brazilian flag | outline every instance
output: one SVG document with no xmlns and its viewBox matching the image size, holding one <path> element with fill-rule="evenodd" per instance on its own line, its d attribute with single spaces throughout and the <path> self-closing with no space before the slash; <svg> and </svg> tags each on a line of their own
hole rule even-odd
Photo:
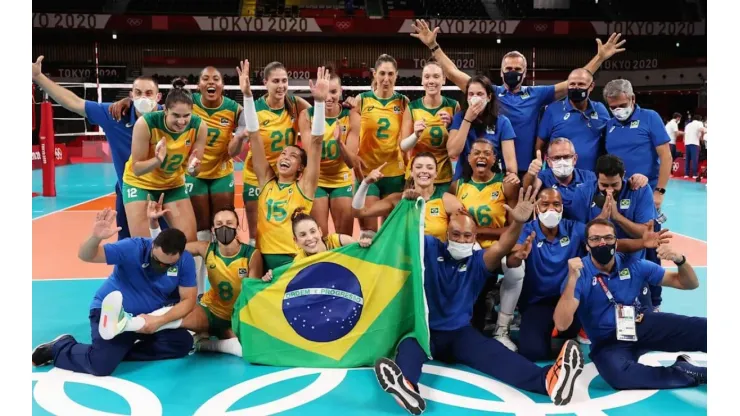
<svg viewBox="0 0 740 416">
<path fill-rule="evenodd" d="M 257 364 L 291 367 L 341 368 L 371 366 L 378 357 L 393 357 L 398 343 L 406 336 L 414 336 L 430 357 L 426 302 L 423 287 L 423 257 L 424 201 L 402 200 L 383 224 L 370 247 L 364 248 L 354 244 L 318 254 L 273 270 L 273 280 L 269 284 L 257 279 L 244 279 L 241 293 L 235 304 L 232 326 L 241 344 L 245 361 Z"/>
</svg>

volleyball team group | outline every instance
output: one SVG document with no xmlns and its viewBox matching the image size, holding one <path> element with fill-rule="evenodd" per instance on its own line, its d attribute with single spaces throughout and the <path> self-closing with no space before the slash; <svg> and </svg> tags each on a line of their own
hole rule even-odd
<svg viewBox="0 0 740 416">
<path fill-rule="evenodd" d="M 314 104 L 290 94 L 286 67 L 275 61 L 264 68 L 265 95 L 255 100 L 251 89 L 249 60 L 236 67 L 244 100 L 242 105 L 223 95 L 223 75 L 214 67 L 203 68 L 195 94 L 187 91 L 184 79 L 175 80 L 162 105 L 157 81 L 145 76 L 135 79 L 130 97 L 108 106 L 108 117 L 132 129 L 130 155 L 119 173 L 118 210 L 107 209 L 97 215 L 94 236 L 154 239 L 151 261 L 163 274 L 188 255 L 193 257 L 199 303 L 176 320 L 154 320 L 172 314 L 177 305 L 130 315 L 121 291 L 113 290 L 100 301 L 99 335 L 108 341 L 126 332 L 152 333 L 181 327 L 196 333 L 195 350 L 243 354 L 231 326 L 235 303 L 245 277 L 271 282 L 272 270 L 305 257 L 355 243 L 368 247 L 380 225 L 402 199 L 425 199 L 425 263 L 430 256 L 440 263 L 437 279 L 425 275 L 433 356 L 468 365 L 519 388 L 549 395 L 556 404 L 568 404 L 584 360 L 575 339 L 585 344 L 604 335 L 589 329 L 617 325 L 617 345 L 628 341 L 630 323 L 620 324 L 625 315 L 634 314 L 631 331 L 637 339 L 652 320 L 643 317 L 671 314 L 640 308 L 636 298 L 661 285 L 690 289 L 699 284 L 691 266 L 667 244 L 671 236 L 654 224 L 662 201 L 653 200 L 655 181 L 648 172 L 625 176 L 627 161 L 602 150 L 589 169 L 574 168 L 582 150 L 566 137 L 553 137 L 548 142 L 534 141 L 542 107 L 567 105 L 577 109 L 573 115 L 606 130 L 606 109 L 588 98 L 594 87 L 593 75 L 604 61 L 625 49 L 616 33 L 605 44 L 597 39 L 598 53 L 585 67 L 574 70 L 566 81 L 551 86 L 523 87 L 528 62 L 520 52 L 507 52 L 501 62 L 502 87 L 481 75 L 469 76 L 455 67 L 436 42 L 437 30 L 418 20 L 412 35 L 428 46 L 433 57 L 421 70 L 424 96 L 413 101 L 394 90 L 399 68 L 393 57 L 382 54 L 375 63 L 371 90 L 344 100 L 340 76 L 328 67 L 320 67 L 309 85 Z M 592 345 L 592 357 L 602 375 L 614 388 L 649 388 L 647 379 L 672 380 L 672 388 L 706 383 L 706 373 L 686 356 L 662 373 L 651 373 L 636 361 L 636 355 L 599 360 Z M 426 409 L 417 385 L 425 355 L 415 359 L 418 346 L 403 340 L 396 361 L 381 357 L 375 367 L 379 382 L 406 410 L 417 415 Z M 476 331 L 463 354 L 453 339 L 441 341 L 442 332 L 457 331 L 432 313 L 450 314 L 457 309 Z M 75 111 L 73 94 L 40 75 L 41 58 L 34 65 L 34 78 L 57 102 Z M 249 147 L 243 170 L 243 199 L 246 215 L 240 218 L 234 207 L 234 158 Z M 617 123 L 635 125 L 636 105 L 631 87 L 622 90 L 626 102 L 610 107 Z M 493 313 L 489 295 L 502 274 L 500 307 L 491 337 L 477 342 Z M 706 318 L 691 318 L 692 340 L 704 334 L 693 351 L 706 350 Z M 462 103 L 441 94 L 448 79 L 465 93 Z M 620 282 L 632 277 L 632 287 L 621 289 L 594 277 L 618 275 Z M 518 304 L 521 320 L 518 346 L 508 335 Z M 621 384 L 625 367 L 640 370 L 628 376 L 644 384 Z M 240 241 L 236 233 L 246 220 L 250 241 Z M 660 259 L 677 262 L 677 273 L 660 268 Z M 532 361 L 554 359 L 556 364 L 541 370 Z M 493 369 L 488 358 L 494 349 L 499 356 Z M 648 250 L 655 252 L 655 262 L 643 260 Z M 593 312 L 595 303 L 604 304 L 604 312 Z M 359 238 L 353 238 L 356 218 L 359 223 Z M 600 351 L 616 344 L 599 342 Z M 585 299 L 585 292 L 604 300 Z M 110 143 L 115 133 L 105 129 Z M 563 348 L 550 347 L 560 339 Z M 672 327 L 673 321 L 654 326 Z"/>
</svg>

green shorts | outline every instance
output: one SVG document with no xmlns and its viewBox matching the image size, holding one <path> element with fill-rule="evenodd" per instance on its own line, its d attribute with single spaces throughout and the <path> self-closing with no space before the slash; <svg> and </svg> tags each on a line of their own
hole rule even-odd
<svg viewBox="0 0 740 416">
<path fill-rule="evenodd" d="M 224 338 L 227 331 L 232 328 L 230 320 L 225 320 L 219 317 L 212 313 L 208 307 L 200 303 L 199 304 L 203 310 L 207 318 L 209 327 L 209 334 L 220 338 Z"/>
<path fill-rule="evenodd" d="M 245 183 L 243 185 L 243 200 L 246 204 L 246 202 L 254 202 L 258 201 L 261 190 L 258 186 L 255 186 Z"/>
<path fill-rule="evenodd" d="M 353 188 L 351 184 L 347 186 L 337 187 L 336 188 L 324 187 L 318 187 L 314 198 L 317 199 L 325 197 L 332 199 L 344 197 L 352 198 L 353 194 L 352 190 Z"/>
<path fill-rule="evenodd" d="M 122 186 L 122 195 L 124 204 L 127 204 L 131 202 L 142 201 L 147 202 L 147 195 L 150 195 L 151 200 L 158 201 L 162 193 L 164 193 L 164 198 L 163 203 L 165 204 L 179 200 L 188 199 L 189 196 L 185 185 L 173 189 L 165 190 L 149 190 L 132 186 L 125 183 Z"/>
<path fill-rule="evenodd" d="M 375 196 L 381 198 L 381 199 L 391 194 L 396 193 L 403 192 L 405 184 L 404 174 L 399 176 L 391 177 L 385 177 L 374 183 L 369 186 L 367 196 Z M 359 181 L 355 181 L 355 189 L 359 185 Z"/>
<path fill-rule="evenodd" d="M 264 268 L 265 272 L 268 270 L 273 270 L 279 267 L 290 263 L 294 260 L 294 256 L 285 254 L 262 254 L 263 258 Z"/>
<path fill-rule="evenodd" d="M 213 179 L 205 179 L 193 177 L 189 175 L 185 175 L 187 191 L 190 197 L 213 194 L 226 193 L 234 193 L 234 175 L 232 173 L 221 178 Z"/>
</svg>

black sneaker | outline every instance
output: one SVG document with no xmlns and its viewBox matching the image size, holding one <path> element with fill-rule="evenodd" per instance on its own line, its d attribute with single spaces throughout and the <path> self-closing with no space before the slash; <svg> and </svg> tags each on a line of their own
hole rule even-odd
<svg viewBox="0 0 740 416">
<path fill-rule="evenodd" d="M 34 367 L 43 366 L 49 364 L 53 361 L 52 347 L 58 342 L 66 338 L 70 338 L 75 341 L 74 337 L 68 334 L 63 334 L 53 340 L 49 342 L 38 345 L 32 352 L 32 363 Z"/>
<path fill-rule="evenodd" d="M 682 354 L 677 357 L 676 362 L 671 366 L 691 376 L 696 379 L 699 385 L 707 384 L 707 367 L 697 365 L 688 355 Z"/>
<path fill-rule="evenodd" d="M 380 358 L 375 363 L 374 369 L 378 381 L 382 389 L 392 395 L 396 401 L 410 413 L 414 415 L 419 415 L 424 412 L 426 405 L 424 400 L 411 384 L 403 375 L 401 370 L 395 362 L 386 358 Z"/>
</svg>

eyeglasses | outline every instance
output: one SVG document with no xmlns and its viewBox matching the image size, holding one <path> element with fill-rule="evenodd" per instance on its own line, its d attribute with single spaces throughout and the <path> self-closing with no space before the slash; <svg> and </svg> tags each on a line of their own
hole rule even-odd
<svg viewBox="0 0 740 416">
<path fill-rule="evenodd" d="M 616 241 L 616 236 L 612 235 L 607 235 L 603 236 L 592 236 L 588 237 L 588 242 L 597 244 L 599 243 L 603 240 L 606 244 L 614 244 Z"/>
<path fill-rule="evenodd" d="M 555 156 L 550 157 L 549 155 L 548 158 L 554 161 L 567 160 L 569 160 L 573 158 L 575 156 L 572 154 L 569 155 Z"/>
</svg>

